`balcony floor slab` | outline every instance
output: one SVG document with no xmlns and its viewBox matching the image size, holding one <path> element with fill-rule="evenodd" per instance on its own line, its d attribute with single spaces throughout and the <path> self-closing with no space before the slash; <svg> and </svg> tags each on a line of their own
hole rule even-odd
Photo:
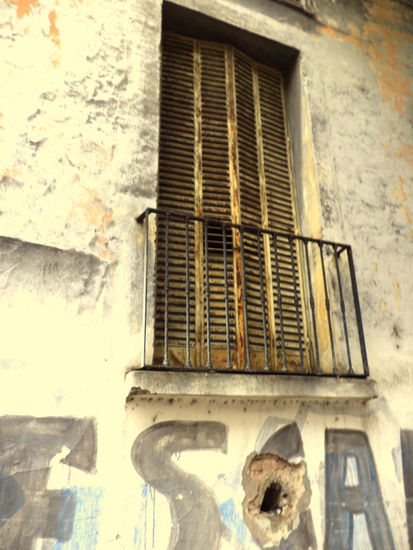
<svg viewBox="0 0 413 550">
<path fill-rule="evenodd" d="M 358 378 L 342 378 L 321 376 L 277 375 L 267 375 L 236 373 L 153 371 L 140 369 L 128 371 L 126 376 L 127 392 L 127 401 L 143 396 L 174 397 L 208 397 L 270 399 L 296 399 L 304 401 L 311 400 L 342 401 L 367 401 L 378 397 L 376 381 L 370 379 Z"/>
</svg>

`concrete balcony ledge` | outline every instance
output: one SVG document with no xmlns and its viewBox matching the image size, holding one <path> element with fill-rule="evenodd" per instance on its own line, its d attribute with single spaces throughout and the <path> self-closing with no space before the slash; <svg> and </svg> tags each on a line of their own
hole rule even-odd
<svg viewBox="0 0 413 550">
<path fill-rule="evenodd" d="M 340 401 L 367 401 L 378 397 L 376 381 L 370 379 L 288 375 L 273 375 L 233 373 L 152 371 L 135 369 L 128 372 L 126 376 L 127 390 L 127 401 L 154 396 L 161 397 L 213 397 L 259 399 L 263 400 L 286 399 Z"/>
</svg>

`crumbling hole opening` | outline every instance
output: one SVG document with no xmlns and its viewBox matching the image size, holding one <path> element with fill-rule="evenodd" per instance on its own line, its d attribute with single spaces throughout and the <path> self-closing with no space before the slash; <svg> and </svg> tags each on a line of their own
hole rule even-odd
<svg viewBox="0 0 413 550">
<path fill-rule="evenodd" d="M 281 485 L 273 481 L 267 488 L 264 495 L 260 508 L 260 512 L 273 513 L 279 516 L 282 512 L 283 507 L 281 504 L 281 500 L 285 501 L 288 496 L 282 489 Z"/>
</svg>

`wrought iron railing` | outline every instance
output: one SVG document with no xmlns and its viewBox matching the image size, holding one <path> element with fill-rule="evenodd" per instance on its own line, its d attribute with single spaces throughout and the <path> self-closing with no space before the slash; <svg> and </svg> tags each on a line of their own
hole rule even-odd
<svg viewBox="0 0 413 550">
<path fill-rule="evenodd" d="M 143 259 L 144 263 L 143 292 L 142 367 L 149 369 L 209 370 L 231 372 L 315 375 L 351 377 L 367 377 L 369 372 L 352 252 L 349 245 L 245 225 L 238 225 L 212 218 L 148 208 L 136 219 L 143 229 Z"/>
</svg>

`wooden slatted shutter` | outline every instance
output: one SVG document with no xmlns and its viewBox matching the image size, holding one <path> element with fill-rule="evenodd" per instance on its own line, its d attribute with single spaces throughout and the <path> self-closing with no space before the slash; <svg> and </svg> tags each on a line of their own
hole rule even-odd
<svg viewBox="0 0 413 550">
<path fill-rule="evenodd" d="M 160 159 L 158 207 L 165 210 L 185 212 L 268 229 L 295 232 L 295 224 L 286 132 L 282 77 L 277 71 L 254 61 L 231 46 L 165 33 L 163 41 Z M 247 329 L 253 369 L 261 369 L 263 364 L 263 341 L 262 308 L 257 252 L 263 257 L 266 304 L 267 332 L 272 369 L 278 369 L 281 348 L 279 335 L 281 316 L 285 334 L 285 349 L 290 367 L 298 364 L 300 341 L 304 346 L 304 326 L 299 284 L 300 276 L 297 252 L 286 239 L 278 239 L 279 265 L 275 265 L 271 238 L 263 237 L 258 251 L 256 237 L 247 232 L 243 235 L 245 250 L 245 283 L 247 299 Z M 168 308 L 170 352 L 170 364 L 182 366 L 184 361 L 185 325 L 184 265 L 185 231 L 183 224 L 170 222 L 168 259 L 170 300 Z M 226 362 L 225 338 L 224 280 L 221 243 L 220 229 L 212 226 L 209 231 L 211 244 L 208 248 L 211 300 L 210 304 L 212 361 L 214 367 L 223 368 Z M 202 226 L 190 230 L 191 306 L 196 313 L 191 320 L 192 362 L 199 367 L 205 362 L 205 311 Z M 235 368 L 245 369 L 245 314 L 240 298 L 241 263 L 240 250 L 240 230 L 235 230 L 228 237 L 228 251 L 232 258 L 228 284 L 233 290 L 230 297 L 230 326 L 231 360 Z M 164 319 L 165 221 L 158 224 L 158 249 L 155 330 L 155 359 L 162 356 Z M 276 269 L 281 274 L 282 307 L 278 301 Z M 298 323 L 294 297 L 294 286 L 299 298 Z"/>
</svg>

